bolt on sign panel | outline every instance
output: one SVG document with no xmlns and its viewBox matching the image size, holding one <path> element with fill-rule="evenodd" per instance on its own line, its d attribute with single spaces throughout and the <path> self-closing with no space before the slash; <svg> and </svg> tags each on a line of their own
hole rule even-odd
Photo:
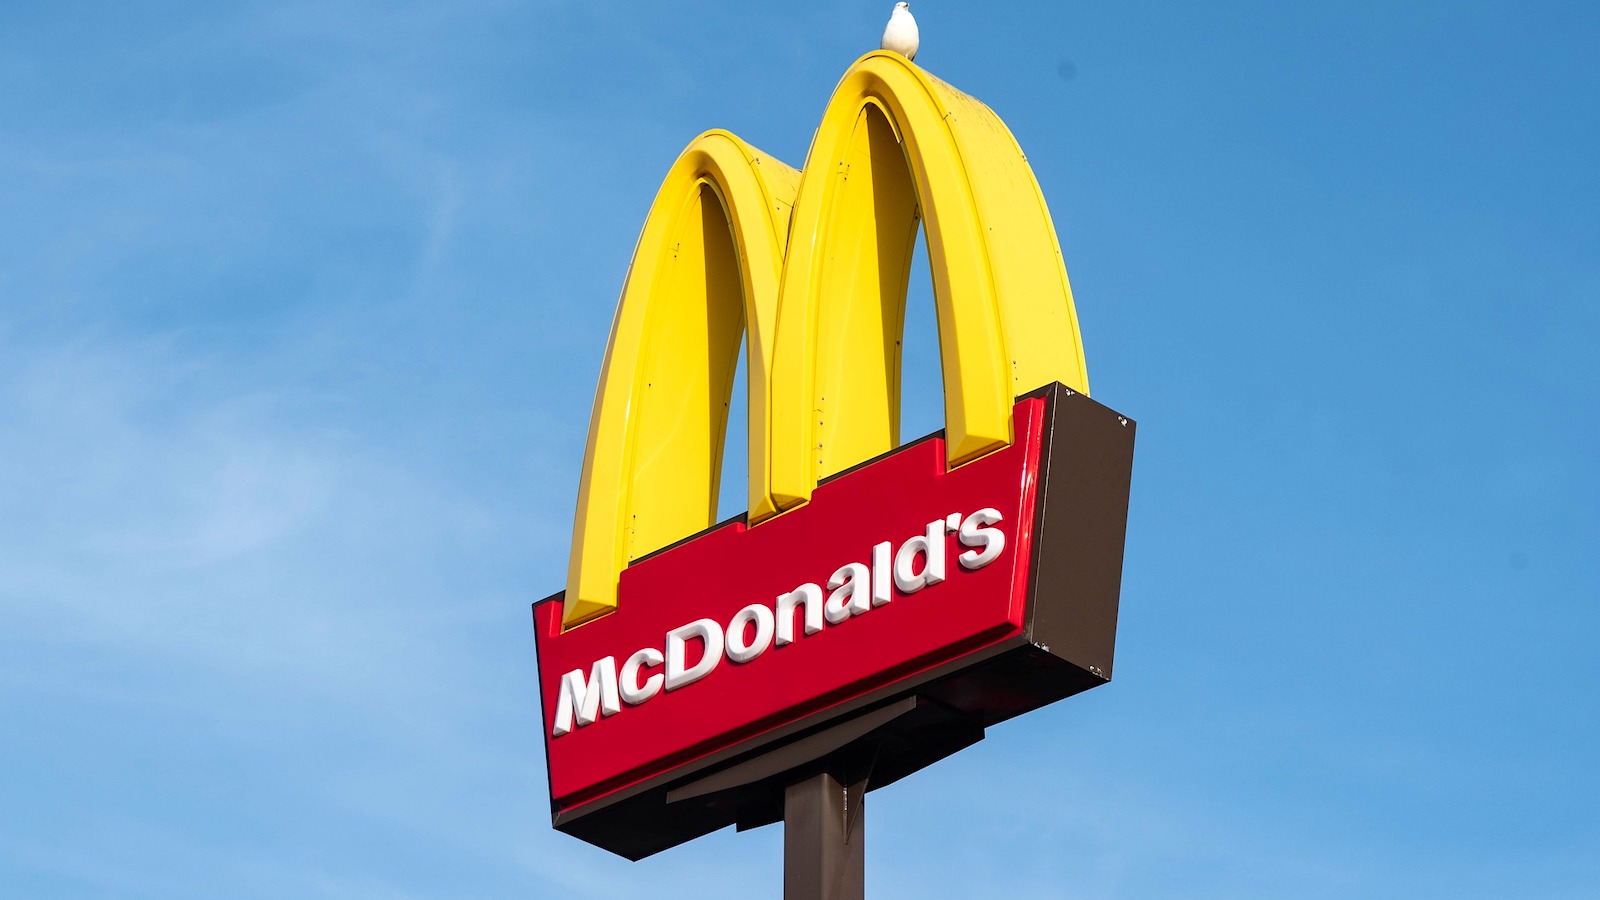
<svg viewBox="0 0 1600 900">
<path fill-rule="evenodd" d="M 786 167 L 723 131 L 701 135 L 671 169 L 646 221 L 613 326 L 586 449 L 567 590 L 533 607 L 554 824 L 563 830 L 634 859 L 728 824 L 763 825 L 785 783 L 809 771 L 850 769 L 876 788 L 973 742 L 991 724 L 1110 679 L 1134 424 L 1088 397 L 1073 302 L 1048 214 L 1022 153 L 993 112 L 892 53 L 871 53 L 851 67 L 829 104 L 803 173 Z M 946 391 L 946 430 L 899 447 L 900 331 L 912 245 L 920 220 L 928 236 Z M 750 513 L 714 526 L 721 449 L 740 337 L 748 334 Z"/>
</svg>

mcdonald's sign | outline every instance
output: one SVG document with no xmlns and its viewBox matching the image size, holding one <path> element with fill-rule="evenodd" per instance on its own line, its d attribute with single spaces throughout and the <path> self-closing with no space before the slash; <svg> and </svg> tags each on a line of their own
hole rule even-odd
<svg viewBox="0 0 1600 900">
<path fill-rule="evenodd" d="M 802 172 L 719 130 L 700 135 L 672 165 L 649 211 L 619 301 L 590 422 L 566 590 L 533 606 L 553 816 L 555 827 L 634 859 L 732 823 L 744 828 L 776 820 L 785 777 L 823 766 L 880 787 L 978 740 L 987 726 L 1110 680 L 1135 423 L 1090 399 L 1074 305 L 1053 226 L 1035 178 L 1010 132 L 990 109 L 893 53 L 873 52 L 854 63 L 829 101 Z M 919 224 L 925 232 L 937 313 L 946 412 L 945 430 L 902 445 L 899 432 L 900 341 L 910 263 Z M 749 512 L 716 524 L 721 452 L 742 337 L 748 376 Z"/>
</svg>

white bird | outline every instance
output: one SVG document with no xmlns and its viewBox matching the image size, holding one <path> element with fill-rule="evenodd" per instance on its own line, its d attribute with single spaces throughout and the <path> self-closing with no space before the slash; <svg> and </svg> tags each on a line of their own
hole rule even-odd
<svg viewBox="0 0 1600 900">
<path fill-rule="evenodd" d="M 917 24 L 909 9 L 908 2 L 897 2 L 883 33 L 881 44 L 882 49 L 901 54 L 909 60 L 914 60 L 919 44 L 919 33 Z"/>
</svg>

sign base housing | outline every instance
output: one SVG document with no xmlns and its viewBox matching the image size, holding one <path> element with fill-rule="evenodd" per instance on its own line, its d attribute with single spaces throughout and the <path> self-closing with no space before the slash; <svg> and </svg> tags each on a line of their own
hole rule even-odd
<svg viewBox="0 0 1600 900">
<path fill-rule="evenodd" d="M 786 794 L 795 786 L 821 775 L 865 791 L 887 785 L 975 742 L 994 724 L 1104 683 L 1111 678 L 1135 429 L 1134 421 L 1056 382 L 1017 400 L 1013 446 L 935 477 L 930 492 L 942 490 L 939 479 L 984 478 L 1017 488 L 1015 531 L 1008 534 L 1009 607 L 999 623 L 882 673 L 869 673 L 816 702 L 771 713 L 754 732 L 709 732 L 685 750 L 648 764 L 614 764 L 619 774 L 586 782 L 568 773 L 606 770 L 573 756 L 574 736 L 595 734 L 643 707 L 585 726 L 564 737 L 551 737 L 552 697 L 563 672 L 592 662 L 594 650 L 571 651 L 570 636 L 592 628 L 585 640 L 599 641 L 608 627 L 604 618 L 563 633 L 560 626 L 561 593 L 534 605 L 551 774 L 553 819 L 556 829 L 635 860 L 732 824 L 742 830 L 783 820 Z M 800 517 L 837 515 L 824 495 L 871 494 L 873 474 L 937 449 L 942 468 L 941 434 L 934 434 L 845 472 L 820 485 L 812 503 L 744 534 L 795 516 L 795 527 L 811 527 Z M 956 589 L 935 595 L 969 573 L 958 573 L 926 594 L 894 599 L 919 616 L 934 615 L 940 602 L 973 608 Z M 696 545 L 743 523 L 720 525 L 636 563 L 644 580 L 660 558 L 679 553 L 691 560 Z M 801 639 L 822 647 L 827 633 Z M 762 659 L 736 674 L 751 677 Z M 773 653 L 799 659 L 789 646 Z M 700 685 L 663 698 L 687 697 Z"/>
</svg>

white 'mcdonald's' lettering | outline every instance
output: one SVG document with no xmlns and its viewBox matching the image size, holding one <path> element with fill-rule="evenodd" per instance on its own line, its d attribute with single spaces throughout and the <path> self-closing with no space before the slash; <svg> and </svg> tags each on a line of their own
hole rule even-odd
<svg viewBox="0 0 1600 900">
<path fill-rule="evenodd" d="M 861 563 L 849 563 L 836 571 L 827 583 L 831 592 L 825 608 L 825 617 L 830 624 L 840 624 L 849 617 L 867 612 L 870 608 L 871 576 L 869 569 Z"/>
<path fill-rule="evenodd" d="M 727 655 L 731 662 L 742 663 L 751 661 L 766 651 L 773 641 L 775 628 L 774 611 L 764 604 L 757 603 L 747 606 L 733 617 L 726 632 Z M 754 627 L 754 635 L 746 641 L 746 629 Z"/>
<path fill-rule="evenodd" d="M 722 626 L 709 619 L 701 619 L 667 633 L 666 643 L 666 662 L 665 687 L 668 692 L 679 689 L 705 677 L 718 665 L 724 653 L 724 636 Z M 703 643 L 700 659 L 692 666 L 685 665 L 689 641 L 697 638 Z"/>
<path fill-rule="evenodd" d="M 649 675 L 641 685 L 638 679 L 640 668 L 660 666 L 665 661 L 661 651 L 654 648 L 645 648 L 636 652 L 625 661 L 619 676 L 619 686 L 621 699 L 630 705 L 638 705 L 655 696 L 662 688 L 664 677 L 661 673 Z"/>
<path fill-rule="evenodd" d="M 976 570 L 989 564 L 1003 552 L 1006 542 L 1005 535 L 997 529 L 989 527 L 1000 522 L 1002 517 L 998 510 L 991 508 L 984 508 L 968 516 L 958 527 L 959 540 L 962 546 L 980 548 L 961 553 L 958 558 L 960 565 L 969 570 Z"/>
<path fill-rule="evenodd" d="M 928 524 L 924 535 L 908 539 L 896 552 L 893 570 L 895 588 L 905 594 L 915 593 L 925 587 L 944 582 L 946 520 L 937 520 Z M 924 558 L 921 573 L 913 571 L 918 554 Z"/>
<path fill-rule="evenodd" d="M 803 606 L 804 634 L 809 635 L 822 631 L 824 613 L 821 590 L 816 584 L 806 583 L 792 591 L 778 596 L 776 600 L 776 646 L 783 646 L 793 642 L 794 610 Z"/>
<path fill-rule="evenodd" d="M 965 516 L 957 512 L 928 523 L 923 532 L 894 547 L 888 540 L 871 547 L 870 564 L 851 562 L 836 569 L 827 581 L 827 595 L 817 583 L 806 583 L 776 597 L 771 605 L 759 602 L 743 607 L 724 627 L 712 619 L 700 619 L 666 633 L 663 650 L 656 647 L 641 648 L 626 658 L 619 673 L 614 655 L 595 661 L 586 678 L 582 668 L 566 673 L 561 679 L 551 736 L 560 737 L 629 706 L 637 706 L 662 693 L 682 689 L 708 676 L 725 657 L 733 664 L 750 664 L 769 651 L 796 643 L 797 617 L 802 635 L 810 637 L 891 602 L 897 594 L 905 597 L 946 581 L 946 541 L 953 535 L 964 550 L 955 557 L 962 570 L 974 571 L 993 563 L 1006 548 L 1006 536 L 997 526 L 1004 518 L 998 510 L 989 506 Z"/>
<path fill-rule="evenodd" d="M 614 657 L 608 656 L 596 662 L 592 668 L 589 679 L 585 681 L 582 670 L 573 670 L 562 677 L 554 726 L 551 734 L 558 737 L 572 731 L 575 716 L 577 726 L 592 724 L 600 714 L 611 715 L 619 711 L 617 675 Z"/>
</svg>

